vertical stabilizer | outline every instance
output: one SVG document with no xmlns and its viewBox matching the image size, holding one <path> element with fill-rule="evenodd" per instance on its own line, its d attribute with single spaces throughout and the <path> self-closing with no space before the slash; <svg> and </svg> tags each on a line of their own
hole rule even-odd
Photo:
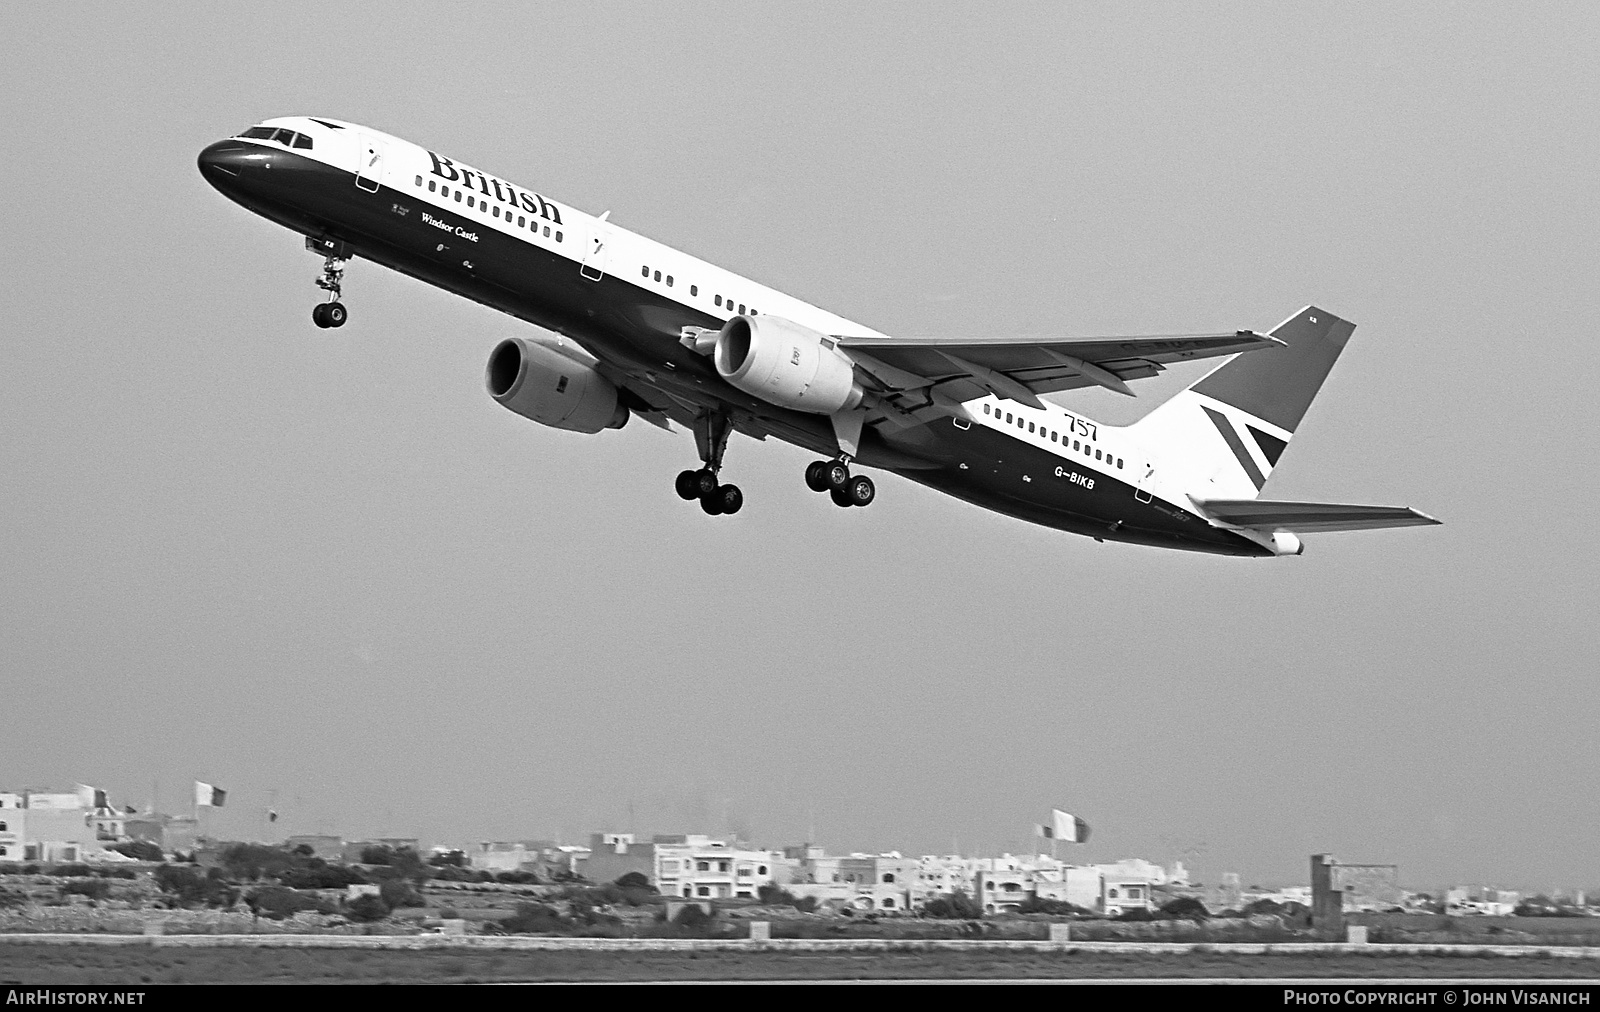
<svg viewBox="0 0 1600 1012">
<path fill-rule="evenodd" d="M 1279 462 L 1294 433 L 1355 328 L 1353 324 L 1309 305 L 1270 332 L 1284 345 L 1237 355 L 1130 427 L 1165 477 L 1180 482 L 1191 494 L 1207 498 L 1255 498 Z"/>
</svg>

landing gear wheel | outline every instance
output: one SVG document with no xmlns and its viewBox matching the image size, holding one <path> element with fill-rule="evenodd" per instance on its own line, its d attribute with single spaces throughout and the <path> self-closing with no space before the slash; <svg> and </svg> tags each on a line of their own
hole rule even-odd
<svg viewBox="0 0 1600 1012">
<path fill-rule="evenodd" d="M 698 498 L 701 494 L 698 472 L 694 470 L 684 470 L 678 475 L 675 482 L 675 489 L 680 498 L 686 501 Z"/>
<path fill-rule="evenodd" d="M 824 462 L 823 474 L 826 486 L 830 491 L 842 489 L 847 485 L 851 477 L 848 465 L 844 461 L 838 460 Z"/>
<path fill-rule="evenodd" d="M 327 329 L 330 325 L 326 311 L 329 304 L 323 303 L 314 306 L 312 313 L 312 319 L 316 326 L 323 329 Z"/>
<path fill-rule="evenodd" d="M 807 466 L 805 472 L 805 483 L 812 491 L 820 493 L 829 490 L 825 472 L 829 461 L 815 461 Z"/>
<path fill-rule="evenodd" d="M 347 322 L 348 316 L 347 308 L 338 302 L 332 302 L 324 305 L 324 318 L 327 322 L 327 326 L 334 328 L 342 327 Z"/>
<path fill-rule="evenodd" d="M 829 490 L 829 495 L 835 505 L 841 507 L 849 507 L 853 505 L 849 490 L 847 487 L 842 486 L 837 488 L 833 488 Z"/>
<path fill-rule="evenodd" d="M 714 494 L 719 506 L 719 512 L 725 515 L 732 515 L 738 513 L 743 504 L 743 497 L 742 492 L 737 485 L 728 484 L 720 486 Z"/>
<path fill-rule="evenodd" d="M 714 495 L 718 488 L 717 475 L 708 468 L 703 468 L 693 473 L 696 484 L 696 497 L 704 498 Z"/>
<path fill-rule="evenodd" d="M 875 497 L 875 486 L 871 479 L 865 476 L 857 476 L 848 483 L 847 490 L 851 505 L 863 507 L 870 505 Z"/>
<path fill-rule="evenodd" d="M 700 498 L 700 504 L 704 513 L 711 516 L 715 516 L 720 515 L 723 511 L 721 497 L 714 493 Z"/>
</svg>

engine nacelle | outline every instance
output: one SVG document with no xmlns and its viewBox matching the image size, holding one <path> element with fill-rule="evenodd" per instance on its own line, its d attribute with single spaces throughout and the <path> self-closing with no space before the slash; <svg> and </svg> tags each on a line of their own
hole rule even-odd
<svg viewBox="0 0 1600 1012">
<path fill-rule="evenodd" d="M 782 318 L 739 315 L 728 321 L 717 335 L 714 351 L 715 370 L 735 388 L 785 408 L 826 415 L 858 406 L 864 394 L 854 377 L 853 363 L 833 346 L 833 341 L 825 335 Z"/>
<path fill-rule="evenodd" d="M 490 396 L 507 409 L 549 427 L 593 434 L 607 428 L 620 428 L 628 421 L 629 411 L 620 401 L 618 388 L 594 369 L 593 362 L 576 349 L 561 343 L 549 343 L 521 338 L 509 338 L 497 346 L 491 354 L 486 368 L 486 385 Z"/>
</svg>

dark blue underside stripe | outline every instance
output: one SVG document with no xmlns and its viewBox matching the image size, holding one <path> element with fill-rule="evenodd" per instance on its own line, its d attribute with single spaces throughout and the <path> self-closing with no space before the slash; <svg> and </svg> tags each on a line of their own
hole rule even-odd
<svg viewBox="0 0 1600 1012">
<path fill-rule="evenodd" d="M 1265 479 L 1236 430 L 1224 415 L 1208 407 L 1203 408 L 1232 451 L 1258 491 L 1263 487 Z"/>
</svg>

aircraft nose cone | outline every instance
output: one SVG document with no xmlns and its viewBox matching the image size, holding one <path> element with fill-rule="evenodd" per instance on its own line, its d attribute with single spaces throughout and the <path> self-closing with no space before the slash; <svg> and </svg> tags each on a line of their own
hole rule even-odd
<svg viewBox="0 0 1600 1012">
<path fill-rule="evenodd" d="M 230 140 L 224 140 L 209 145 L 200 152 L 197 161 L 199 170 L 203 177 L 214 186 L 221 188 L 236 184 L 245 167 L 245 160 L 251 149 L 246 145 Z"/>
</svg>

